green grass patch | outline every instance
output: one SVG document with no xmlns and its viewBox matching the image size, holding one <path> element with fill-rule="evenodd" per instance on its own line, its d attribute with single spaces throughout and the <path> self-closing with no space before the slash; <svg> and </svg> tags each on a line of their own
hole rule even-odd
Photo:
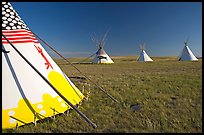
<svg viewBox="0 0 204 135">
<path fill-rule="evenodd" d="M 177 61 L 176 57 L 154 57 L 152 62 L 136 62 L 137 57 L 131 56 L 126 57 L 113 57 L 114 64 L 104 64 L 100 65 L 96 64 L 73 64 L 85 74 L 119 101 L 119 104 L 114 102 L 101 91 L 93 84 L 90 81 L 77 79 L 76 77 L 84 77 L 76 69 L 71 66 L 66 64 L 64 60 L 59 59 L 55 59 L 56 62 L 72 81 L 82 92 L 86 97 L 89 92 L 89 98 L 83 101 L 83 102 L 79 109 L 98 126 L 94 129 L 72 109 L 68 114 L 68 116 L 63 114 L 57 115 L 55 120 L 51 119 L 46 119 L 41 122 L 37 122 L 36 126 L 31 124 L 20 127 L 16 130 L 12 129 L 8 130 L 4 130 L 1 132 L 8 133 L 72 133 L 153 133 L 202 133 L 202 59 L 196 62 L 186 61 Z M 134 111 L 129 107 L 133 104 L 139 104 L 142 108 L 138 111 Z M 71 58 L 70 62 L 79 62 L 85 58 Z"/>
</svg>

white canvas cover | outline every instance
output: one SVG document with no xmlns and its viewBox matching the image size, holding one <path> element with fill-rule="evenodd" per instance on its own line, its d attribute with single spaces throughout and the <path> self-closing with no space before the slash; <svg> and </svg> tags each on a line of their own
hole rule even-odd
<svg viewBox="0 0 204 135">
<path fill-rule="evenodd" d="M 53 109 L 60 113 L 64 112 L 68 109 L 70 109 L 70 107 L 49 85 L 39 76 L 11 46 L 2 35 L 2 128 L 14 128 L 18 123 L 18 126 L 24 125 L 26 123 L 34 122 L 35 115 L 37 120 L 52 116 L 54 116 Z M 34 36 L 33 34 L 23 21 L 18 15 L 13 8 L 9 2 L 2 2 L 2 33 L 22 54 L 54 87 L 70 102 L 74 105 L 78 104 L 85 97 L 79 90 L 71 81 L 67 76 L 65 76 L 59 67 L 49 55 Z"/>
<path fill-rule="evenodd" d="M 93 60 L 93 63 L 103 64 L 107 64 L 114 63 L 112 60 L 107 54 L 103 48 L 100 48 L 96 53 L 96 54 Z"/>
<path fill-rule="evenodd" d="M 145 51 L 145 50 L 142 49 L 142 50 L 139 57 L 137 61 L 153 61 L 147 54 Z"/>
<path fill-rule="evenodd" d="M 197 61 L 198 60 L 192 52 L 188 46 L 189 45 L 185 45 L 183 49 L 182 53 L 179 59 L 179 61 Z"/>
</svg>

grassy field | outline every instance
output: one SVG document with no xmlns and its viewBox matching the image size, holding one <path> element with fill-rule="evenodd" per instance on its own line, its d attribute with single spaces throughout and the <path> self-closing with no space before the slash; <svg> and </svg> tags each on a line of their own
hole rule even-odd
<svg viewBox="0 0 204 135">
<path fill-rule="evenodd" d="M 55 120 L 50 118 L 37 122 L 37 125 L 31 124 L 20 127 L 16 130 L 3 130 L 4 133 L 26 133 L 24 132 L 33 133 L 104 133 L 202 133 L 202 61 L 200 58 L 198 62 L 184 61 L 177 61 L 175 57 L 152 57 L 153 62 L 136 62 L 136 56 L 128 56 L 126 57 L 113 57 L 114 64 L 101 65 L 95 64 L 75 64 L 76 67 L 99 85 L 120 102 L 118 103 L 114 102 L 102 92 L 93 84 L 86 79 L 84 80 L 77 79 L 76 77 L 84 77 L 77 70 L 69 65 L 66 65 L 63 60 L 55 59 L 56 62 L 72 81 L 82 92 L 86 97 L 89 92 L 89 98 L 83 101 L 79 108 L 80 110 L 98 126 L 94 129 L 72 109 L 67 116 L 62 114 L 57 115 Z M 137 111 L 134 111 L 129 107 L 134 104 L 140 105 L 141 109 Z M 74 58 L 69 60 L 73 62 L 79 62 L 85 58 Z"/>
</svg>

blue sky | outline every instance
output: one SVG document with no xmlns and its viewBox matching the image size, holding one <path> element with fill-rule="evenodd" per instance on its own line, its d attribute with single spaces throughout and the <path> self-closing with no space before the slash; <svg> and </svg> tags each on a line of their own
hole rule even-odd
<svg viewBox="0 0 204 135">
<path fill-rule="evenodd" d="M 97 45 L 92 42 L 91 37 L 95 32 L 98 38 L 99 37 L 103 36 L 108 29 L 109 31 L 106 39 L 105 50 L 110 56 L 118 56 L 139 55 L 140 51 L 140 44 L 145 43 L 146 52 L 151 56 L 178 56 L 181 52 L 184 46 L 184 40 L 189 36 L 189 47 L 196 56 L 202 56 L 202 2 L 11 2 L 11 4 L 30 29 L 37 34 L 65 57 L 87 57 L 96 52 L 98 48 Z M 42 44 L 51 56 L 55 57 L 52 51 Z"/>
</svg>

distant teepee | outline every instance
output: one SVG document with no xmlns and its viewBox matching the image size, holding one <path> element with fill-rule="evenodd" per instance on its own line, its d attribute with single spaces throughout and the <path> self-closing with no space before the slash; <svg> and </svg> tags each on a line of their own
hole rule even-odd
<svg viewBox="0 0 204 135">
<path fill-rule="evenodd" d="M 114 63 L 112 60 L 105 51 L 104 49 L 106 34 L 107 36 L 107 31 L 103 38 L 96 41 L 97 40 L 92 38 L 93 42 L 95 42 L 99 48 L 98 49 L 94 58 L 92 61 L 93 63 L 102 64 L 109 64 Z"/>
<path fill-rule="evenodd" d="M 192 52 L 188 46 L 188 44 L 187 39 L 185 42 L 184 40 L 184 45 L 185 45 L 182 52 L 180 58 L 179 56 L 179 61 L 197 61 L 198 60 Z"/>
<path fill-rule="evenodd" d="M 148 61 L 153 61 L 147 54 L 144 48 L 144 44 L 143 46 L 140 46 L 141 50 L 141 52 L 139 58 L 138 57 L 137 61 L 145 61 L 143 62 Z"/>
</svg>

